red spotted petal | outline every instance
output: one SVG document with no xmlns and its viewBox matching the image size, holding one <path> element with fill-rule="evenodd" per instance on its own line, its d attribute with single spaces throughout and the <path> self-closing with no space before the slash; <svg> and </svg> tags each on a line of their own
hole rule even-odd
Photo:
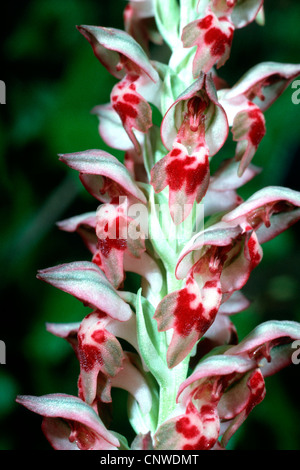
<svg viewBox="0 0 300 470">
<path fill-rule="evenodd" d="M 98 239 L 98 251 L 93 258 L 93 262 L 99 265 L 106 275 L 109 281 L 113 284 L 115 288 L 118 288 L 124 279 L 124 268 L 123 263 L 124 253 L 127 249 L 127 239 L 126 234 L 122 235 L 122 230 L 127 229 L 127 222 L 125 218 L 118 215 L 114 215 L 110 219 L 106 218 L 101 218 L 97 225 L 96 231 Z"/>
<path fill-rule="evenodd" d="M 263 254 L 262 249 L 257 239 L 256 233 L 251 231 L 245 233 L 233 246 L 227 255 L 226 265 L 223 270 L 220 279 L 222 288 L 222 292 L 230 294 L 243 288 L 247 282 L 253 269 L 259 264 L 262 259 Z"/>
<path fill-rule="evenodd" d="M 173 327 L 173 336 L 167 352 L 167 359 L 169 367 L 173 367 L 183 360 L 192 349 L 197 341 L 201 338 L 214 321 L 220 305 L 222 296 L 218 281 L 207 281 L 201 289 L 193 278 L 189 278 L 184 288 L 167 295 L 160 303 L 157 308 L 154 317 L 157 321 L 159 331 L 165 331 Z"/>
<path fill-rule="evenodd" d="M 133 128 L 143 133 L 146 133 L 152 125 L 152 111 L 149 104 L 136 90 L 135 80 L 139 79 L 137 75 L 128 75 L 119 83 L 113 88 L 111 95 L 111 101 L 113 109 L 117 112 L 126 131 L 129 137 L 133 143 L 137 151 L 140 152 L 140 147 L 137 139 L 133 131 Z"/>
<path fill-rule="evenodd" d="M 249 165 L 260 143 L 266 132 L 265 121 L 264 115 L 256 105 L 252 104 L 247 110 L 241 111 L 234 118 L 232 130 L 234 140 L 238 142 L 235 156 L 236 160 L 240 162 L 238 173 L 240 177 Z"/>
<path fill-rule="evenodd" d="M 215 444 L 219 435 L 220 423 L 216 408 L 210 405 L 205 403 L 197 409 L 191 400 L 188 405 L 185 414 L 179 416 L 175 418 L 170 419 L 160 426 L 154 437 L 155 445 L 155 450 L 181 450 L 185 451 L 198 450 L 210 450 Z"/>
<path fill-rule="evenodd" d="M 208 73 L 216 63 L 218 68 L 225 64 L 225 63 L 229 57 L 233 38 L 234 28 L 233 23 L 224 17 L 219 19 L 211 12 L 200 20 L 196 20 L 188 24 L 183 30 L 182 37 L 183 45 L 188 48 L 190 47 L 197 46 L 197 48 L 193 64 L 193 74 L 195 78 L 198 77 L 201 72 Z"/>
<path fill-rule="evenodd" d="M 80 364 L 81 385 L 84 399 L 87 403 L 92 404 L 96 396 L 97 382 L 97 378 L 100 371 L 106 376 L 113 377 L 122 369 L 123 352 L 119 341 L 105 327 L 106 316 L 98 312 L 94 312 L 85 317 L 81 324 L 78 333 L 78 343 L 77 352 Z"/>
<path fill-rule="evenodd" d="M 95 106 L 91 111 L 91 113 L 96 115 L 99 120 L 99 125 L 98 127 L 100 136 L 107 145 L 112 148 L 120 150 L 125 151 L 132 148 L 133 144 L 124 128 L 121 120 L 117 112 L 112 107 L 111 103 L 107 103 L 107 104 Z M 140 137 L 136 131 L 135 136 L 140 143 L 141 140 L 141 135 Z M 114 138 L 118 134 L 118 139 Z"/>
<path fill-rule="evenodd" d="M 124 279 L 124 255 L 126 251 L 136 258 L 140 258 L 141 254 L 145 251 L 145 236 L 141 230 L 133 230 L 137 227 L 137 223 L 127 215 L 128 207 L 126 198 L 124 202 L 118 206 L 111 204 L 102 205 L 97 212 L 97 217 L 96 232 L 98 239 L 98 253 L 94 257 L 93 261 L 99 265 L 115 288 L 118 288 Z"/>
<path fill-rule="evenodd" d="M 209 183 L 209 167 L 208 152 L 205 146 L 201 147 L 191 155 L 188 154 L 186 148 L 182 145 L 176 144 L 171 152 L 154 166 L 151 172 L 151 183 L 156 192 L 160 192 L 164 187 L 169 186 L 169 206 L 171 216 L 175 224 L 179 224 L 189 215 L 195 200 L 198 204 L 205 194 Z"/>
<path fill-rule="evenodd" d="M 255 406 L 257 406 L 264 398 L 266 393 L 264 379 L 260 370 L 256 369 L 244 377 L 240 383 L 224 394 L 223 398 L 220 402 L 220 417 L 223 417 L 229 420 L 229 425 L 223 435 L 221 441 L 221 445 L 225 447 L 232 436 L 246 419 Z"/>
</svg>

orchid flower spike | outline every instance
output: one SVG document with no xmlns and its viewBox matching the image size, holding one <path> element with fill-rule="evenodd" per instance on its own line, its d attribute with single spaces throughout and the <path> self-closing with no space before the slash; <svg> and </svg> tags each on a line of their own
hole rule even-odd
<svg viewBox="0 0 300 470">
<path fill-rule="evenodd" d="M 97 118 L 99 134 L 111 152 L 93 148 L 59 155 L 59 160 L 78 173 L 79 180 L 95 204 L 92 210 L 57 222 L 60 230 L 79 234 L 86 248 L 86 258 L 39 270 L 37 278 L 74 297 L 88 309 L 81 319 L 68 323 L 46 323 L 47 331 L 68 344 L 78 363 L 76 396 L 60 393 L 41 396 L 19 395 L 16 402 L 43 417 L 42 429 L 52 448 L 60 450 L 177 450 L 184 451 L 226 449 L 231 438 L 266 396 L 266 378 L 293 363 L 293 343 L 300 340 L 300 324 L 287 317 L 281 320 L 268 319 L 250 330 L 242 337 L 234 316 L 247 310 L 251 303 L 242 290 L 263 260 L 263 245 L 300 220 L 300 193 L 293 189 L 275 185 L 259 187 L 248 197 L 242 197 L 240 189 L 264 170 L 259 165 L 260 144 L 268 129 L 268 117 L 265 113 L 300 73 L 300 64 L 285 64 L 266 61 L 251 67 L 232 87 L 223 80 L 222 71 L 229 64 L 231 49 L 240 29 L 255 21 L 262 26 L 264 17 L 263 0 L 128 0 L 123 11 L 124 30 L 99 26 L 80 25 L 76 28 L 88 41 L 101 67 L 105 67 L 115 80 L 108 103 L 99 103 L 91 111 Z M 131 442 L 115 427 L 115 389 L 124 389 L 128 398 L 124 406 L 134 438 Z M 226 156 L 224 145 L 233 138 L 236 151 Z M 165 62 L 152 58 L 153 50 L 158 51 L 161 45 Z M 116 158 L 115 150 L 123 151 L 123 157 Z"/>
</svg>

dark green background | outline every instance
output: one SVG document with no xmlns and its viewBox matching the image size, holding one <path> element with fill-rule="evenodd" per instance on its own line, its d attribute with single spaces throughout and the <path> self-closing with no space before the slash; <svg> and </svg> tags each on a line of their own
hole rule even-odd
<svg viewBox="0 0 300 470">
<path fill-rule="evenodd" d="M 58 161 L 57 154 L 96 148 L 107 149 L 98 135 L 98 120 L 89 112 L 95 105 L 108 102 L 111 89 L 115 81 L 95 58 L 89 45 L 74 27 L 79 24 L 91 24 L 123 28 L 122 12 L 126 2 L 122 0 L 33 0 L 16 4 L 7 2 L 1 14 L 1 79 L 5 81 L 7 89 L 7 104 L 0 107 L 0 131 L 1 241 L 0 252 L 1 274 L 1 316 L 0 339 L 6 342 L 8 364 L 0 366 L 0 449 L 50 449 L 40 430 L 41 418 L 14 403 L 17 394 L 38 395 L 57 392 L 76 394 L 78 365 L 69 345 L 45 332 L 45 322 L 79 321 L 88 312 L 75 298 L 36 280 L 36 270 L 70 261 L 88 259 L 89 255 L 76 235 L 60 232 L 54 224 L 58 220 L 95 209 L 98 203 L 82 189 L 77 174 Z M 264 246 L 264 260 L 254 272 L 244 291 L 252 301 L 251 308 L 233 318 L 241 338 L 257 324 L 268 319 L 290 319 L 300 321 L 299 290 L 299 225 Z M 220 73 L 232 85 L 251 66 L 266 60 L 296 63 L 300 61 L 299 32 L 300 6 L 298 0 L 265 0 L 266 24 L 263 28 L 254 23 L 236 33 L 230 59 Z M 263 403 L 256 408 L 232 441 L 231 447 L 239 449 L 300 449 L 299 435 L 300 411 L 298 397 L 300 366 L 294 365 L 267 380 L 267 395 Z M 240 192 L 246 196 L 266 185 L 283 185 L 299 190 L 299 149 L 300 107 L 291 103 L 291 86 L 266 113 L 267 133 L 253 161 L 265 170 Z M 120 393 L 116 395 L 119 417 L 117 432 L 126 432 L 125 412 L 127 395 Z M 234 147 L 230 141 L 215 160 L 232 156 Z M 122 159 L 122 152 L 111 152 Z"/>
</svg>

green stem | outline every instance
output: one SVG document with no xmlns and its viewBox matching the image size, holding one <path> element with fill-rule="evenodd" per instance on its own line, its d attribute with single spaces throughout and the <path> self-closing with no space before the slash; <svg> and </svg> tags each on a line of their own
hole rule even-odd
<svg viewBox="0 0 300 470">
<path fill-rule="evenodd" d="M 189 358 L 188 356 L 187 358 L 175 367 L 169 370 L 169 374 L 166 380 L 166 386 L 161 386 L 160 391 L 159 404 L 158 427 L 167 419 L 176 407 L 176 398 L 179 388 L 181 384 L 187 377 Z"/>
<path fill-rule="evenodd" d="M 160 385 L 159 405 L 158 426 L 160 426 L 170 415 L 176 407 L 176 398 L 180 384 L 187 378 L 189 359 L 189 355 L 179 364 L 172 369 L 168 369 L 168 373 L 163 384 Z M 174 274 L 175 268 L 170 270 L 166 272 L 167 277 L 167 289 L 168 293 L 174 292 L 182 287 L 182 280 L 177 280 Z M 163 354 L 164 359 L 166 360 L 166 355 L 169 343 L 169 331 L 160 337 L 162 342 L 160 350 Z"/>
</svg>

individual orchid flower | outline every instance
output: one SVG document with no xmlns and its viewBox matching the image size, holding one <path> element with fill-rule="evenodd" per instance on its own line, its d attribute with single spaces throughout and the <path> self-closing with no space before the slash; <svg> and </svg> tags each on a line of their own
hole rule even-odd
<svg viewBox="0 0 300 470">
<path fill-rule="evenodd" d="M 97 217 L 97 212 L 91 212 L 60 221 L 57 225 L 62 230 L 69 232 L 77 232 L 81 237 L 92 256 L 91 261 L 95 263 L 104 273 L 105 267 L 101 262 L 101 257 L 99 251 L 99 240 L 96 233 Z M 121 278 L 125 277 L 126 272 L 133 272 L 141 276 L 149 284 L 150 288 L 153 292 L 159 292 L 162 287 L 162 273 L 160 268 L 154 258 L 145 251 L 141 251 L 140 256 L 136 257 L 124 250 L 123 252 L 122 265 L 124 269 L 124 273 L 119 274 Z M 114 234 L 116 234 L 117 225 L 113 226 Z M 115 272 L 118 266 L 112 266 L 114 275 Z"/>
<path fill-rule="evenodd" d="M 262 7 L 263 0 L 257 0 L 252 2 L 231 0 L 212 0 L 208 2 L 204 2 L 199 0 L 197 8 L 198 12 L 198 18 L 186 25 L 183 29 L 181 38 L 184 47 L 189 48 L 195 46 L 197 47 L 193 62 L 193 75 L 196 79 L 201 72 L 207 73 L 216 65 L 218 69 L 225 64 L 229 58 L 235 29 L 241 28 L 254 21 Z"/>
<path fill-rule="evenodd" d="M 142 133 L 146 133 L 152 125 L 152 111 L 147 99 L 156 103 L 156 97 L 160 81 L 158 73 L 151 64 L 140 45 L 126 32 L 109 28 L 85 26 L 78 26 L 79 30 L 91 44 L 95 55 L 111 74 L 121 80 L 114 87 L 111 93 L 111 107 L 118 115 L 126 132 L 138 152 L 140 152 L 140 145 L 133 130 L 134 129 Z"/>
<path fill-rule="evenodd" d="M 118 159 L 112 155 L 100 150 L 94 149 L 81 152 L 77 152 L 69 154 L 62 154 L 59 156 L 61 161 L 68 165 L 69 167 L 78 171 L 81 182 L 90 194 L 99 201 L 105 203 L 119 203 L 119 198 L 123 196 L 127 198 L 130 202 L 140 202 L 145 204 L 147 201 L 143 192 L 137 185 L 128 171 Z"/>
<path fill-rule="evenodd" d="M 129 224 L 133 232 L 134 220 L 128 217 L 128 209 L 133 202 L 145 203 L 146 199 L 143 193 L 138 187 L 125 167 L 113 155 L 94 150 L 66 155 L 61 155 L 60 159 L 74 169 L 80 171 L 80 179 L 84 185 L 94 197 L 103 202 L 107 202 L 97 210 L 102 213 L 100 217 L 96 215 L 95 226 L 95 231 L 97 238 L 97 259 L 95 254 L 94 261 L 98 264 L 115 287 L 119 287 L 124 279 L 124 269 L 123 260 L 125 250 L 129 252 L 138 259 L 145 250 L 143 235 L 135 238 L 130 237 Z"/>
<path fill-rule="evenodd" d="M 19 396 L 17 402 L 23 405 L 30 410 L 45 417 L 43 418 L 42 430 L 54 449 L 59 450 L 117 450 L 120 445 L 118 438 L 112 433 L 108 431 L 99 417 L 92 407 L 79 398 L 64 394 L 50 394 L 39 397 L 25 396 Z"/>
<path fill-rule="evenodd" d="M 82 322 L 67 324 L 47 324 L 47 330 L 51 333 L 68 341 L 71 345 L 80 363 L 80 373 L 78 381 L 79 397 L 91 406 L 97 410 L 99 402 L 101 407 L 101 403 L 111 403 L 111 388 L 121 388 L 129 392 L 138 403 L 143 413 L 148 413 L 152 406 L 152 398 L 146 378 L 146 366 L 140 363 L 136 353 L 130 353 L 123 350 L 118 340 L 125 339 L 136 351 L 140 351 L 136 338 L 136 321 L 134 316 L 124 323 L 116 321 L 101 311 L 97 310 L 87 315 Z"/>
<path fill-rule="evenodd" d="M 221 421 L 225 419 L 233 419 L 240 415 L 249 414 L 252 408 L 260 402 L 265 397 L 265 389 L 262 374 L 256 366 L 255 362 L 248 359 L 237 357 L 213 356 L 203 360 L 188 379 L 181 386 L 179 392 L 180 405 L 177 410 L 178 415 L 171 418 L 161 425 L 154 437 L 156 450 L 168 449 L 189 450 L 208 450 L 214 448 L 219 438 L 221 432 Z M 228 406 L 227 415 L 223 416 L 222 404 L 230 401 L 231 395 L 234 395 L 233 407 Z"/>
<path fill-rule="evenodd" d="M 232 127 L 233 139 L 238 142 L 235 157 L 240 163 L 238 171 L 239 177 L 243 174 L 251 161 L 260 143 L 266 132 L 265 118 L 263 114 L 299 74 L 300 70 L 299 66 L 295 64 L 282 64 L 271 62 L 267 62 L 256 65 L 251 69 L 230 89 L 224 89 L 219 92 L 219 99 L 226 112 L 228 118 L 229 126 Z"/>
<path fill-rule="evenodd" d="M 183 46 L 189 48 L 197 45 L 197 49 L 193 63 L 193 74 L 194 78 L 198 77 L 201 72 L 208 73 L 216 63 L 218 68 L 225 64 L 229 57 L 232 43 L 234 30 L 234 24 L 225 16 L 219 18 L 210 10 L 204 18 L 192 22 L 185 26 L 182 35 Z"/>
<path fill-rule="evenodd" d="M 93 260 L 105 273 L 110 282 L 118 289 L 124 278 L 124 256 L 125 252 L 134 257 L 140 259 L 142 254 L 146 250 L 145 243 L 145 235 L 141 232 L 136 236 L 138 232 L 138 224 L 132 218 L 128 217 L 128 202 L 126 198 L 122 204 L 116 205 L 108 204 L 101 206 L 97 214 L 96 229 L 96 234 L 98 239 L 97 246 L 98 250 L 96 255 Z"/>
<path fill-rule="evenodd" d="M 151 183 L 157 193 L 169 185 L 169 201 L 170 213 L 175 224 L 181 223 L 189 214 L 195 201 L 199 204 L 208 189 L 210 175 L 209 166 L 209 159 L 220 149 L 227 137 L 227 119 L 223 110 L 217 101 L 213 83 L 210 77 L 203 74 L 197 81 L 177 99 L 165 115 L 161 128 L 162 140 L 169 153 L 155 164 L 151 172 Z"/>
<path fill-rule="evenodd" d="M 80 366 L 80 373 L 81 387 L 83 390 L 83 398 L 87 403 L 92 404 L 96 396 L 97 384 L 97 380 L 99 373 L 109 377 L 113 377 L 117 375 L 122 368 L 122 362 L 124 358 L 122 347 L 116 337 L 105 328 L 105 321 L 108 317 L 99 310 L 87 316 L 81 323 L 77 335 L 77 342 L 78 340 L 77 350 Z"/>
</svg>

